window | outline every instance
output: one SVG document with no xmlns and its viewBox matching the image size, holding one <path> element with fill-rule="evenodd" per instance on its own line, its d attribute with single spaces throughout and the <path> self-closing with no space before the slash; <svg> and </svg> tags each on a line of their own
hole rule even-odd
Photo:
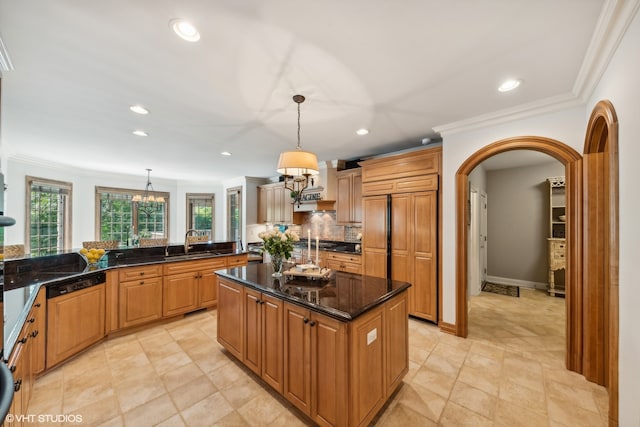
<svg viewBox="0 0 640 427">
<path fill-rule="evenodd" d="M 214 194 L 190 193 L 186 193 L 187 229 L 193 229 L 197 231 L 200 236 L 208 236 L 210 240 L 214 240 L 214 226 L 215 198 Z"/>
<path fill-rule="evenodd" d="M 148 203 L 131 201 L 135 195 L 143 195 L 144 191 L 101 187 L 96 187 L 96 240 L 116 240 L 124 244 L 131 245 L 135 235 L 139 238 L 167 238 L 168 220 L 169 193 L 161 192 L 153 192 L 158 196 L 164 197 L 164 202 L 156 202 Z"/>
<path fill-rule="evenodd" d="M 242 187 L 235 187 L 227 189 L 227 239 L 231 241 L 240 241 L 242 237 L 241 230 L 242 206 Z"/>
<path fill-rule="evenodd" d="M 29 253 L 33 256 L 39 256 L 55 254 L 66 249 L 70 249 L 71 243 L 71 213 L 72 187 L 71 183 L 26 176 L 26 198 L 28 205 L 26 212 L 26 240 Z"/>
</svg>

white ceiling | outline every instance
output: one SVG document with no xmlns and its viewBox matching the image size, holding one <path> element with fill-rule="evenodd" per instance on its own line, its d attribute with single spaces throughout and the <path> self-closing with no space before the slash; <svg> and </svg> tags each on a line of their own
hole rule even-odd
<svg viewBox="0 0 640 427">
<path fill-rule="evenodd" d="M 152 177 L 197 181 L 242 176 L 273 176 L 279 152 L 296 146 L 296 107 L 291 98 L 296 92 L 308 97 L 301 107 L 302 148 L 316 152 L 320 160 L 349 159 L 419 146 L 424 137 L 438 137 L 432 128 L 573 93 L 600 18 L 612 0 L 406 0 L 399 2 L 384 0 L 178 0 L 0 0 L 0 34 L 15 69 L 2 74 L 2 143 L 5 154 L 111 172 L 146 175 L 145 168 L 153 168 Z M 178 39 L 167 24 L 174 18 L 188 18 L 199 28 L 202 38 L 195 44 Z M 521 78 L 524 84 L 514 92 L 500 93 L 495 88 L 507 77 Z M 129 112 L 129 105 L 139 103 L 150 109 L 150 115 L 142 116 Z M 371 133 L 361 138 L 354 133 L 358 128 L 367 127 Z M 145 129 L 149 137 L 133 136 L 133 129 Z M 219 155 L 224 150 L 232 152 L 231 158 Z"/>
</svg>

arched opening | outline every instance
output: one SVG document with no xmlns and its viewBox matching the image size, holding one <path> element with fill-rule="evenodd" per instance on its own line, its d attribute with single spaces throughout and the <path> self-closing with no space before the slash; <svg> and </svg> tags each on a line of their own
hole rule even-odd
<svg viewBox="0 0 640 427">
<path fill-rule="evenodd" d="M 608 101 L 600 101 L 593 109 L 587 128 L 584 150 L 584 246 L 583 250 L 584 306 L 584 326 L 583 374 L 589 380 L 605 386 L 609 392 L 609 415 L 610 425 L 617 425 L 618 413 L 618 313 L 619 306 L 618 253 L 618 126 L 617 117 L 612 104 Z"/>
<path fill-rule="evenodd" d="M 554 139 L 531 136 L 525 136 L 501 140 L 482 148 L 471 156 L 461 165 L 456 174 L 456 335 L 466 338 L 468 331 L 467 306 L 467 297 L 468 233 L 466 225 L 468 221 L 467 197 L 469 190 L 468 185 L 469 175 L 473 169 L 485 160 L 499 153 L 522 149 L 538 151 L 552 156 L 565 166 L 567 215 L 566 228 L 567 249 L 566 276 L 566 311 L 567 315 L 566 332 L 567 343 L 566 364 L 568 369 L 581 372 L 582 366 L 582 291 L 581 287 L 582 241 L 582 156 L 572 148 Z"/>
</svg>

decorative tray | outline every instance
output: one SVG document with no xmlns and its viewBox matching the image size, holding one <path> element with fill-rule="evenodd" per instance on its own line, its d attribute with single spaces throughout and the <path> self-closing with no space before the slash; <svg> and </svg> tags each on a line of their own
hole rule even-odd
<svg viewBox="0 0 640 427">
<path fill-rule="evenodd" d="M 295 267 L 283 272 L 283 274 L 287 276 L 304 277 L 310 279 L 328 279 L 332 271 L 331 269 L 326 268 L 306 269 L 303 271 L 301 271 Z"/>
</svg>

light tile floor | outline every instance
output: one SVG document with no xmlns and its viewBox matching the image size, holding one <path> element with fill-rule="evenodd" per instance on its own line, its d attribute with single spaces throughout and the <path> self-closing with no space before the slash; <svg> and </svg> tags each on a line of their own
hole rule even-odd
<svg viewBox="0 0 640 427">
<path fill-rule="evenodd" d="M 588 382 L 581 376 L 564 369 L 564 299 L 549 297 L 543 292 L 523 289 L 519 298 L 483 293 L 470 302 L 469 339 L 462 339 L 440 332 L 438 328 L 422 321 L 410 320 L 410 368 L 403 385 L 374 422 L 380 426 L 607 426 L 608 395 L 604 388 Z M 224 353 L 216 341 L 216 312 L 208 311 L 104 342 L 36 380 L 28 414 L 81 415 L 84 422 L 67 425 L 114 426 L 294 426 L 307 424 L 286 401 L 255 381 L 255 377 Z"/>
</svg>

